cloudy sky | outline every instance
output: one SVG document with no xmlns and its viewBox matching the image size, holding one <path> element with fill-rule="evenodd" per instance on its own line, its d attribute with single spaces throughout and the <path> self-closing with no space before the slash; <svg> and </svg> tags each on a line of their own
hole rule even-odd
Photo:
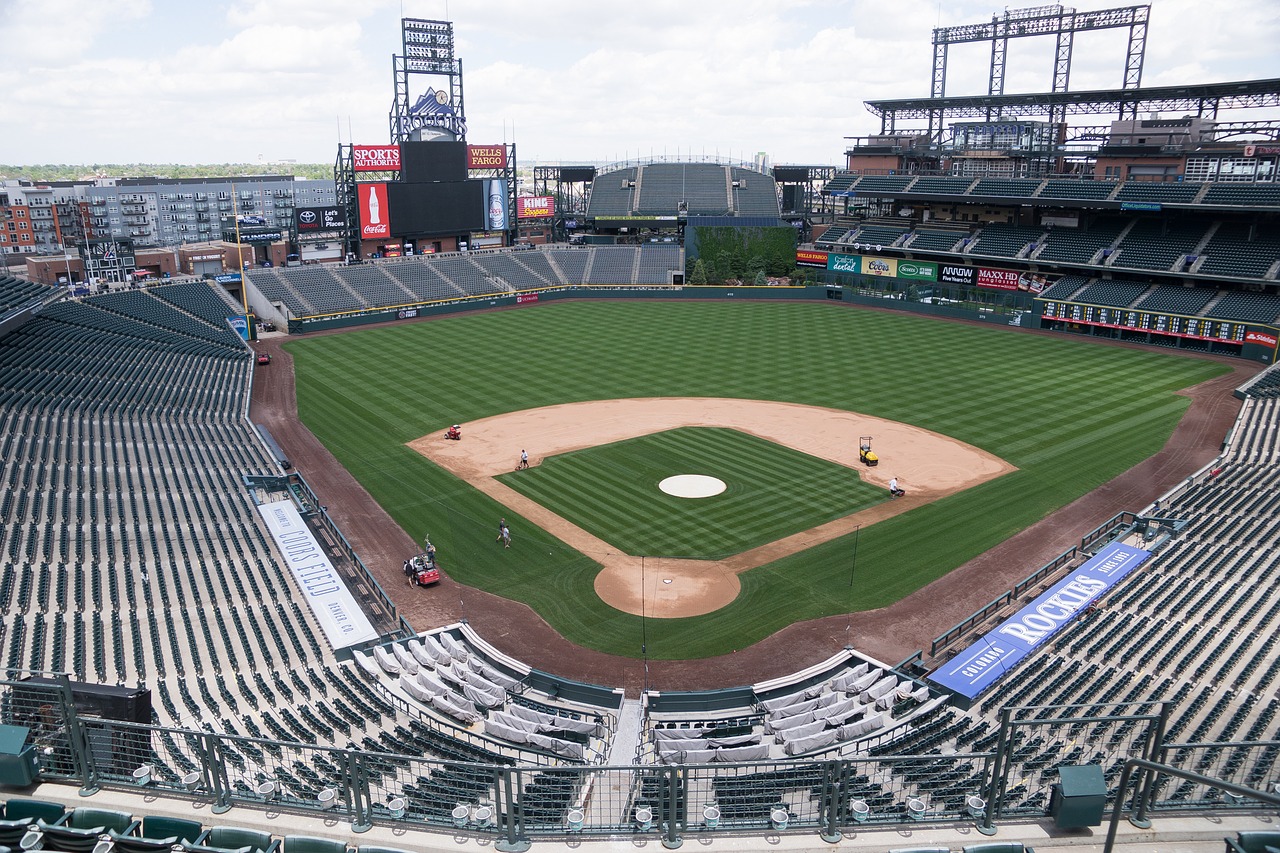
<svg viewBox="0 0 1280 853">
<path fill-rule="evenodd" d="M 463 70 L 470 143 L 517 142 L 520 164 L 601 161 L 662 154 L 745 157 L 763 150 L 776 163 L 836 164 L 848 137 L 874 133 L 879 125 L 863 106 L 865 100 L 926 96 L 930 90 L 932 28 L 987 21 L 1005 5 L 971 0 L 647 0 L 643 3 L 565 0 L 0 0 L 0 27 L 6 60 L 0 68 L 0 163 L 131 163 L 332 162 L 338 142 L 385 143 L 393 91 L 391 54 L 399 52 L 401 17 L 452 20 Z M 1273 0 L 1153 0 L 1143 85 L 1168 85 L 1280 77 L 1280 4 Z M 1122 83 L 1127 30 L 1082 34 L 1075 40 L 1072 89 L 1117 87 Z M 1054 40 L 1050 37 L 1011 41 L 1007 63 L 1006 93 L 1048 91 L 1052 80 Z M 956 46 L 949 54 L 947 94 L 985 93 L 989 45 Z M 417 74 L 410 79 L 414 96 L 441 79 Z M 1080 11 L 1124 5 L 1097 1 L 1074 6 Z"/>
</svg>

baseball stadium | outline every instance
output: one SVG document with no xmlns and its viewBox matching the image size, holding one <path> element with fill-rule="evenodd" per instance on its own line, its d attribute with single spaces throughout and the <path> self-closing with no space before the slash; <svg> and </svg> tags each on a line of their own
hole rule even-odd
<svg viewBox="0 0 1280 853">
<path fill-rule="evenodd" d="M 998 12 L 990 22 L 936 29 L 930 97 L 865 103 L 882 132 L 848 139 L 842 168 L 685 158 L 538 167 L 521 179 L 514 144 L 470 145 L 452 23 L 404 18 L 388 144 L 338 146 L 333 210 L 297 207 L 285 265 L 261 265 L 270 229 L 236 215 L 233 272 L 85 294 L 20 276 L 0 278 L 0 660 L 0 849 L 106 853 L 364 853 L 456 849 L 706 847 L 1006 853 L 1051 849 L 1263 852 L 1280 846 L 1280 593 L 1276 519 L 1280 410 L 1280 185 L 1277 125 L 1250 112 L 1280 106 L 1280 79 L 1142 87 L 1148 6 L 1082 12 L 1058 6 Z M 1081 92 L 1067 86 L 1073 39 L 1097 28 L 1129 32 L 1121 88 Z M 1039 36 L 1059 43 L 1053 85 L 1037 95 L 1003 94 L 1007 40 Z M 979 41 L 993 47 L 988 95 L 946 95 L 948 46 Z M 127 255 L 84 233 L 86 266 Z"/>
</svg>

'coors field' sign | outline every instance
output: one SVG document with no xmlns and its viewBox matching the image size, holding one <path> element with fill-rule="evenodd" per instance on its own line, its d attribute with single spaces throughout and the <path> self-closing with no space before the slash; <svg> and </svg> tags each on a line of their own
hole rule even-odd
<svg viewBox="0 0 1280 853">
<path fill-rule="evenodd" d="M 354 171 L 397 171 L 401 169 L 400 150 L 399 145 L 352 145 Z"/>
</svg>

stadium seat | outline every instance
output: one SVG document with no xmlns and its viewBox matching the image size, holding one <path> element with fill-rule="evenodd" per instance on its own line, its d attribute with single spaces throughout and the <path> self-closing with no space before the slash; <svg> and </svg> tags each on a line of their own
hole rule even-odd
<svg viewBox="0 0 1280 853">
<path fill-rule="evenodd" d="M 284 838 L 283 849 L 284 853 L 348 853 L 348 846 L 340 840 L 298 835 L 289 835 Z"/>
<path fill-rule="evenodd" d="M 206 830 L 193 842 L 183 844 L 182 849 L 188 853 L 277 853 L 281 844 L 280 839 L 273 839 L 270 833 L 239 827 L 216 826 Z"/>
<path fill-rule="evenodd" d="M 42 835 L 40 847 L 46 850 L 64 851 L 68 853 L 91 853 L 103 835 L 110 831 L 128 835 L 139 825 L 128 812 L 82 807 L 65 814 L 55 824 L 39 820 L 36 827 Z"/>
<path fill-rule="evenodd" d="M 1235 839 L 1229 838 L 1224 839 L 1226 853 L 1270 853 L 1270 849 L 1280 848 L 1280 831 L 1255 830 L 1257 831 L 1239 831 Z"/>
<path fill-rule="evenodd" d="M 119 832 L 113 829 L 107 832 L 113 844 L 113 853 L 165 853 L 178 844 L 194 842 L 204 829 L 199 821 L 148 815 L 143 818 L 140 825 L 133 834 Z"/>
<path fill-rule="evenodd" d="M 44 821 L 48 823 L 55 823 L 65 815 L 65 807 L 57 803 L 27 799 L 10 799 L 4 805 L 0 822 L 0 845 L 17 848 L 23 836 L 38 821 Z"/>
</svg>

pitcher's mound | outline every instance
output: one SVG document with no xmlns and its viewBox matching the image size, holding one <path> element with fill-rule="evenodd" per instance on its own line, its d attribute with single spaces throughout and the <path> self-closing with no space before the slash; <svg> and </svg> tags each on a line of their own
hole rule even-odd
<svg viewBox="0 0 1280 853">
<path fill-rule="evenodd" d="M 712 476 L 689 474 L 682 474 L 668 477 L 659 482 L 659 489 L 665 493 L 677 497 L 694 499 L 715 496 L 725 491 L 727 485 L 721 480 Z"/>
</svg>

